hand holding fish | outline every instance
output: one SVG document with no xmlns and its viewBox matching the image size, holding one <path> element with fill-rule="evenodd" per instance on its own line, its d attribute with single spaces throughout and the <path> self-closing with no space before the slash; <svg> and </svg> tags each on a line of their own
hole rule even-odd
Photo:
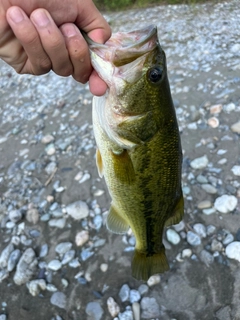
<svg viewBox="0 0 240 320">
<path fill-rule="evenodd" d="M 106 21 L 97 9 L 91 0 L 61 0 L 57 1 L 39 0 L 0 0 L 0 58 L 13 67 L 18 73 L 23 74 L 27 73 L 37 75 L 44 74 L 52 70 L 57 74 L 63 76 L 67 76 L 72 75 L 75 80 L 86 84 L 90 77 L 90 89 L 96 95 L 102 95 L 106 89 L 106 84 L 93 71 L 90 61 L 88 46 L 81 34 L 78 28 L 83 30 L 96 42 L 103 43 L 110 37 L 111 31 L 109 26 Z"/>
</svg>

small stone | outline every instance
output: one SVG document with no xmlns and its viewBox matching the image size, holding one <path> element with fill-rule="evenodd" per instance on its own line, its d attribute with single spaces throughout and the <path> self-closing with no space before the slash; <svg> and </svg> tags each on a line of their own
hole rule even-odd
<svg viewBox="0 0 240 320">
<path fill-rule="evenodd" d="M 225 213 L 232 212 L 237 206 L 238 201 L 236 197 L 231 195 L 232 196 L 226 195 L 222 195 L 222 196 L 217 198 L 214 203 L 214 205 L 215 209 L 221 213 Z"/>
<path fill-rule="evenodd" d="M 193 228 L 196 233 L 202 238 L 205 238 L 206 236 L 206 228 L 203 224 L 199 223 L 195 223 L 197 224 L 194 224 Z"/>
<path fill-rule="evenodd" d="M 207 234 L 208 236 L 213 235 L 216 231 L 216 227 L 212 225 L 208 225 L 206 229 Z"/>
<path fill-rule="evenodd" d="M 240 166 L 236 165 L 232 167 L 231 171 L 232 171 L 234 175 L 239 176 L 240 176 Z"/>
<path fill-rule="evenodd" d="M 203 156 L 198 158 L 197 158 L 191 161 L 190 164 L 193 169 L 202 169 L 206 167 L 207 167 L 208 163 L 208 159 L 206 155 Z"/>
<path fill-rule="evenodd" d="M 222 243 L 216 239 L 213 239 L 212 243 L 211 244 L 211 251 L 214 251 L 212 252 L 216 251 L 221 252 L 223 247 Z"/>
<path fill-rule="evenodd" d="M 27 210 L 26 217 L 27 221 L 31 223 L 36 224 L 39 220 L 39 213 L 37 209 L 35 208 L 31 208 Z"/>
<path fill-rule="evenodd" d="M 60 269 L 61 269 L 62 265 L 60 261 L 56 259 L 53 260 L 48 263 L 48 268 L 51 270 L 56 271 Z"/>
<path fill-rule="evenodd" d="M 133 302 L 138 302 L 141 298 L 141 296 L 139 292 L 137 290 L 133 289 L 131 290 L 130 291 L 129 299 L 131 304 L 135 303 Z"/>
<path fill-rule="evenodd" d="M 179 232 L 184 230 L 185 229 L 185 225 L 184 221 L 181 221 L 177 224 L 173 225 L 173 227 L 175 230 L 175 231 Z"/>
<path fill-rule="evenodd" d="M 20 250 L 19 249 L 15 249 L 17 250 L 12 251 L 10 255 L 8 260 L 7 269 L 9 272 L 13 271 L 17 264 L 20 258 L 21 254 Z"/>
<path fill-rule="evenodd" d="M 141 284 L 138 289 L 139 293 L 142 295 L 143 295 L 148 292 L 149 288 L 146 284 Z"/>
<path fill-rule="evenodd" d="M 144 297 L 141 301 L 141 307 L 142 311 L 141 318 L 146 319 L 150 319 L 160 317 L 161 314 L 159 306 L 155 298 Z"/>
<path fill-rule="evenodd" d="M 230 306 L 227 306 L 223 307 L 218 310 L 217 309 L 216 316 L 216 320 L 232 320 L 231 312 L 231 308 Z"/>
<path fill-rule="evenodd" d="M 240 121 L 236 123 L 231 126 L 231 130 L 236 133 L 240 134 Z"/>
<path fill-rule="evenodd" d="M 52 295 L 50 300 L 51 304 L 52 304 L 60 308 L 65 309 L 66 307 L 67 302 L 66 295 L 64 293 L 57 291 L 58 292 L 54 292 L 53 295 Z"/>
<path fill-rule="evenodd" d="M 78 268 L 80 266 L 80 262 L 79 262 L 78 258 L 77 258 L 73 259 L 73 260 L 69 262 L 69 266 L 72 268 Z"/>
<path fill-rule="evenodd" d="M 50 162 L 45 168 L 45 172 L 49 175 L 50 175 L 56 170 L 57 166 L 58 165 L 54 162 Z"/>
<path fill-rule="evenodd" d="M 219 126 L 219 122 L 218 118 L 214 117 L 210 117 L 212 118 L 209 118 L 207 122 L 209 126 L 213 128 L 217 128 Z"/>
<path fill-rule="evenodd" d="M 128 285 L 126 284 L 124 284 L 121 288 L 119 292 L 119 296 L 122 302 L 124 302 L 128 300 L 129 300 L 130 293 L 130 289 Z"/>
<path fill-rule="evenodd" d="M 63 229 L 65 227 L 66 223 L 66 219 L 65 218 L 62 218 L 58 219 L 52 219 L 48 221 L 48 225 L 51 227 L 55 227 L 61 229 Z"/>
<path fill-rule="evenodd" d="M 108 310 L 110 314 L 112 317 L 116 317 L 119 313 L 120 312 L 120 308 L 119 306 L 112 297 L 109 297 L 107 301 Z"/>
<path fill-rule="evenodd" d="M 210 114 L 217 114 L 221 112 L 222 110 L 222 104 L 216 104 L 218 105 L 214 105 L 210 107 Z"/>
<path fill-rule="evenodd" d="M 99 302 L 89 302 L 87 305 L 85 310 L 88 316 L 90 316 L 90 319 L 93 320 L 99 320 L 101 319 L 103 314 L 103 310 Z"/>
<path fill-rule="evenodd" d="M 217 189 L 213 186 L 210 184 L 202 184 L 201 186 L 203 190 L 210 194 L 215 194 L 217 193 Z"/>
<path fill-rule="evenodd" d="M 9 218 L 12 222 L 16 223 L 20 221 L 22 219 L 22 215 L 20 210 L 11 210 L 9 213 Z"/>
<path fill-rule="evenodd" d="M 228 233 L 224 239 L 223 242 L 224 245 L 228 245 L 230 243 L 234 241 L 234 236 L 230 233 Z"/>
<path fill-rule="evenodd" d="M 52 143 L 48 144 L 45 148 L 45 150 L 48 156 L 49 155 L 50 156 L 55 154 L 56 150 L 54 145 L 55 144 Z"/>
<path fill-rule="evenodd" d="M 208 182 L 207 178 L 202 175 L 198 175 L 197 178 L 196 178 L 199 183 L 203 184 L 207 184 Z"/>
<path fill-rule="evenodd" d="M 70 242 L 61 242 L 63 243 L 59 243 L 55 248 L 55 252 L 59 254 L 61 256 L 63 255 L 72 248 L 72 243 Z"/>
<path fill-rule="evenodd" d="M 86 250 L 82 250 L 81 254 L 81 258 L 84 262 L 85 261 L 91 257 L 91 256 L 95 253 L 89 250 L 91 249 L 84 249 Z"/>
<path fill-rule="evenodd" d="M 151 287 L 159 283 L 160 283 L 161 279 L 160 275 L 154 275 L 150 277 L 147 282 L 148 286 Z"/>
<path fill-rule="evenodd" d="M 13 279 L 14 281 L 17 285 L 21 285 L 29 281 L 31 278 L 36 272 L 36 268 L 38 263 L 35 253 L 32 248 L 29 248 L 25 250 L 25 251 L 22 255 L 17 265 L 17 268 Z"/>
<path fill-rule="evenodd" d="M 195 246 L 197 246 L 201 244 L 201 240 L 200 236 L 195 233 L 191 232 L 193 231 L 188 231 L 187 234 L 187 241 L 190 245 Z"/>
<path fill-rule="evenodd" d="M 52 135 L 48 134 L 44 136 L 43 137 L 41 141 L 43 144 L 48 144 L 54 141 L 54 137 Z"/>
<path fill-rule="evenodd" d="M 134 320 L 140 320 L 140 304 L 138 302 L 134 302 L 132 306 L 133 316 L 134 316 Z"/>
<path fill-rule="evenodd" d="M 231 259 L 234 259 L 240 262 L 240 242 L 238 241 L 234 241 L 227 245 L 226 249 L 225 253 L 226 251 L 226 256 Z"/>
<path fill-rule="evenodd" d="M 100 270 L 103 272 L 106 272 L 108 269 L 108 264 L 104 263 L 103 262 L 100 266 Z"/>
<path fill-rule="evenodd" d="M 203 214 L 208 215 L 212 215 L 210 214 L 216 213 L 216 209 L 213 207 L 211 208 L 204 209 L 202 210 Z"/>
<path fill-rule="evenodd" d="M 39 255 L 40 259 L 41 258 L 45 257 L 48 253 L 48 244 L 43 244 L 41 247 Z"/>
<path fill-rule="evenodd" d="M 46 284 L 45 280 L 41 279 L 36 279 L 38 280 L 33 280 L 28 283 L 27 282 L 27 286 L 31 295 L 33 296 L 37 296 L 40 292 L 42 290 L 46 290 Z"/>
<path fill-rule="evenodd" d="M 0 316 L 0 320 L 7 320 L 7 316 L 5 314 L 1 314 Z"/>
<path fill-rule="evenodd" d="M 133 315 L 132 310 L 127 310 L 122 313 L 119 313 L 118 318 L 120 320 L 134 320 L 133 317 Z"/>
<path fill-rule="evenodd" d="M 210 208 L 212 204 L 211 205 L 211 201 L 207 200 L 202 200 L 204 201 L 199 202 L 197 206 L 199 209 L 203 209 Z"/>
<path fill-rule="evenodd" d="M 67 214 L 71 216 L 73 219 L 78 220 L 85 218 L 89 215 L 89 209 L 86 203 L 82 201 L 78 201 L 68 205 L 66 208 Z"/>
<path fill-rule="evenodd" d="M 6 268 L 8 264 L 8 260 L 11 254 L 14 250 L 14 247 L 12 243 L 9 243 L 7 247 L 5 247 L 5 248 L 2 252 L 0 258 L 0 269 L 2 269 Z"/>
<path fill-rule="evenodd" d="M 176 231 L 172 229 L 168 229 L 166 232 L 167 240 L 174 245 L 177 245 L 180 241 L 181 239 L 179 235 Z"/>
<path fill-rule="evenodd" d="M 207 251 L 206 250 L 202 250 L 200 254 L 200 260 L 206 264 L 206 266 L 208 266 L 214 262 L 214 258 L 212 254 L 211 254 Z"/>
<path fill-rule="evenodd" d="M 73 259 L 75 255 L 75 250 L 71 250 L 67 252 L 66 252 L 63 257 L 62 262 L 61 260 L 62 265 L 64 265 L 68 263 L 72 260 L 73 260 Z"/>
<path fill-rule="evenodd" d="M 235 45 L 234 43 L 230 49 L 231 52 L 233 53 L 237 53 L 238 54 L 240 50 L 240 44 L 239 43 L 235 43 Z"/>
<path fill-rule="evenodd" d="M 83 230 L 77 233 L 75 238 L 75 242 L 77 246 L 81 246 L 86 243 L 89 239 L 89 232 L 85 230 Z"/>
<path fill-rule="evenodd" d="M 182 253 L 182 258 L 187 258 L 191 257 L 192 253 L 192 250 L 187 248 L 183 250 Z"/>
</svg>

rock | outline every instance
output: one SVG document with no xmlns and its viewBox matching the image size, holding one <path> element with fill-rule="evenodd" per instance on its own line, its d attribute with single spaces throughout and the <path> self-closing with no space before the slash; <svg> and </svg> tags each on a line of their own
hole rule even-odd
<svg viewBox="0 0 240 320">
<path fill-rule="evenodd" d="M 132 310 L 126 310 L 125 312 L 121 313 L 119 313 L 118 318 L 120 320 L 134 320 Z"/>
<path fill-rule="evenodd" d="M 202 250 L 200 254 L 200 260 L 204 263 L 205 263 L 206 266 L 208 266 L 214 262 L 214 258 L 212 254 L 211 254 L 207 251 L 206 250 Z"/>
<path fill-rule="evenodd" d="M 234 43 L 230 49 L 231 52 L 233 53 L 237 53 L 238 54 L 240 50 L 240 44 L 239 43 L 235 43 L 235 45 Z"/>
<path fill-rule="evenodd" d="M 86 250 L 82 250 L 81 254 L 81 258 L 84 262 L 85 261 L 91 257 L 91 256 L 95 253 L 89 250 L 91 249 L 84 249 Z"/>
<path fill-rule="evenodd" d="M 45 257 L 48 253 L 48 244 L 43 244 L 41 247 L 39 255 L 40 259 L 41 258 Z"/>
<path fill-rule="evenodd" d="M 108 310 L 110 314 L 112 317 L 116 317 L 119 313 L 120 312 L 120 308 L 119 306 L 112 297 L 109 297 L 107 301 Z"/>
<path fill-rule="evenodd" d="M 138 302 L 134 302 L 132 306 L 133 316 L 134 316 L 134 320 L 140 320 L 140 304 Z"/>
<path fill-rule="evenodd" d="M 103 310 L 99 302 L 89 302 L 86 307 L 85 311 L 90 318 L 92 320 L 99 320 L 101 319 L 103 314 Z"/>
<path fill-rule="evenodd" d="M 36 224 L 39 220 L 39 213 L 37 209 L 35 208 L 31 208 L 27 210 L 26 217 L 27 221 L 31 223 Z"/>
<path fill-rule="evenodd" d="M 179 235 L 175 230 L 171 229 L 167 229 L 166 233 L 167 239 L 169 242 L 175 245 L 177 245 L 180 241 L 181 239 Z"/>
<path fill-rule="evenodd" d="M 222 196 L 217 198 L 214 203 L 214 205 L 215 209 L 221 213 L 225 213 L 232 212 L 237 206 L 238 201 L 236 197 L 231 195 L 232 196 L 226 195 L 222 195 Z"/>
<path fill-rule="evenodd" d="M 146 319 L 156 318 L 160 316 L 161 315 L 159 306 L 155 298 L 144 297 L 141 301 L 141 303 L 140 303 L 142 311 L 141 318 Z"/>
<path fill-rule="evenodd" d="M 22 215 L 20 210 L 11 210 L 9 213 L 9 218 L 12 222 L 16 223 L 20 221 L 22 219 Z"/>
<path fill-rule="evenodd" d="M 192 253 L 192 250 L 187 248 L 185 249 L 183 249 L 182 254 L 182 258 L 187 258 L 191 257 Z"/>
<path fill-rule="evenodd" d="M 65 227 L 66 223 L 66 219 L 65 218 L 62 218 L 58 219 L 52 219 L 48 221 L 48 225 L 51 227 L 55 227 L 61 229 L 63 229 Z"/>
<path fill-rule="evenodd" d="M 218 105 L 214 105 L 210 107 L 210 114 L 216 114 L 221 112 L 222 110 L 222 104 L 216 104 Z"/>
<path fill-rule="evenodd" d="M 67 214 L 71 216 L 72 218 L 76 220 L 80 220 L 86 218 L 89 214 L 89 209 L 86 203 L 82 201 L 78 201 L 68 205 L 66 208 Z"/>
<path fill-rule="evenodd" d="M 63 257 L 62 262 L 61 260 L 62 265 L 64 265 L 68 263 L 73 260 L 73 259 L 75 255 L 75 250 L 70 250 L 66 252 Z"/>
<path fill-rule="evenodd" d="M 0 314 L 0 320 L 7 320 L 7 316 L 4 314 Z"/>
<path fill-rule="evenodd" d="M 45 148 L 45 150 L 48 156 L 49 155 L 50 156 L 55 154 L 56 150 L 54 145 L 55 144 L 52 143 L 48 144 Z"/>
<path fill-rule="evenodd" d="M 9 257 L 8 262 L 7 269 L 9 272 L 13 271 L 17 264 L 20 258 L 21 254 L 21 253 L 19 249 L 15 249 L 17 250 L 12 251 Z"/>
<path fill-rule="evenodd" d="M 216 320 L 232 320 L 231 311 L 231 310 L 230 306 L 226 306 L 221 308 L 216 312 Z"/>
<path fill-rule="evenodd" d="M 56 271 L 60 269 L 61 269 L 62 264 L 61 263 L 59 260 L 55 259 L 51 261 L 48 263 L 48 268 L 51 270 Z"/>
<path fill-rule="evenodd" d="M 142 295 L 143 295 L 148 292 L 149 288 L 146 284 L 141 284 L 138 289 L 139 293 Z"/>
<path fill-rule="evenodd" d="M 202 169 L 206 167 L 207 167 L 208 163 L 208 159 L 206 155 L 203 156 L 195 159 L 190 162 L 190 166 L 194 169 Z"/>
<path fill-rule="evenodd" d="M 199 223 L 197 223 L 193 225 L 193 228 L 196 233 L 202 238 L 205 238 L 206 236 L 206 228 L 203 224 Z"/>
<path fill-rule="evenodd" d="M 50 300 L 51 304 L 52 304 L 60 308 L 64 309 L 66 308 L 67 298 L 66 300 L 66 295 L 64 293 L 57 291 L 58 292 L 54 292 L 53 295 L 52 295 Z"/>
<path fill-rule="evenodd" d="M 207 122 L 209 126 L 213 128 L 217 128 L 219 126 L 219 122 L 218 118 L 214 117 L 210 117 L 212 118 L 209 118 Z"/>
<path fill-rule="evenodd" d="M 201 240 L 200 236 L 195 233 L 191 231 L 188 231 L 187 234 L 187 241 L 190 245 L 195 246 L 197 246 L 201 244 Z"/>
<path fill-rule="evenodd" d="M 197 179 L 197 181 L 201 184 L 207 184 L 208 182 L 207 178 L 202 175 L 198 175 L 196 179 Z"/>
<path fill-rule="evenodd" d="M 72 248 L 72 243 L 70 242 L 61 242 L 63 243 L 59 243 L 55 248 L 55 252 L 59 254 L 61 256 L 63 255 Z"/>
<path fill-rule="evenodd" d="M 48 134 L 44 136 L 43 137 L 41 141 L 43 144 L 48 144 L 54 141 L 54 137 L 52 135 Z"/>
<path fill-rule="evenodd" d="M 36 279 L 38 280 L 33 280 L 28 283 L 27 282 L 27 286 L 31 295 L 33 296 L 37 296 L 40 292 L 42 290 L 46 290 L 46 281 L 42 279 Z"/>
<path fill-rule="evenodd" d="M 234 241 L 234 236 L 230 233 L 228 233 L 224 239 L 223 242 L 224 245 L 228 245 L 230 243 Z"/>
<path fill-rule="evenodd" d="M 213 186 L 210 184 L 202 184 L 201 187 L 203 190 L 210 194 L 215 194 L 217 193 L 217 189 Z"/>
<path fill-rule="evenodd" d="M 56 162 L 52 162 L 48 163 L 48 164 L 45 168 L 45 172 L 49 175 L 50 175 L 56 170 L 57 166 Z"/>
<path fill-rule="evenodd" d="M 238 122 L 234 124 L 231 126 L 231 130 L 236 133 L 240 134 L 240 121 L 238 121 Z"/>
<path fill-rule="evenodd" d="M 29 281 L 31 278 L 36 272 L 36 268 L 38 263 L 35 253 L 32 248 L 29 248 L 25 250 L 25 251 L 22 255 L 17 265 L 17 268 L 13 279 L 14 281 L 17 285 L 21 285 Z"/>
<path fill-rule="evenodd" d="M 180 221 L 179 223 L 172 226 L 175 230 L 175 231 L 179 232 L 183 230 L 184 230 L 185 226 L 185 225 L 184 221 Z"/>
<path fill-rule="evenodd" d="M 103 272 L 106 272 L 108 269 L 108 264 L 104 263 L 103 262 L 100 266 L 100 270 Z"/>
<path fill-rule="evenodd" d="M 161 279 L 160 275 L 154 275 L 150 277 L 147 282 L 148 286 L 151 287 L 159 283 L 160 283 Z"/>
<path fill-rule="evenodd" d="M 6 268 L 8 264 L 8 260 L 11 254 L 14 250 L 14 247 L 12 243 L 9 243 L 7 247 L 5 247 L 5 248 L 2 252 L 0 258 L 0 269 Z"/>
<path fill-rule="evenodd" d="M 85 230 L 83 230 L 77 233 L 75 238 L 75 242 L 77 246 L 81 246 L 89 240 L 89 232 Z"/>
<path fill-rule="evenodd" d="M 207 234 L 208 236 L 213 235 L 216 231 L 216 227 L 212 225 L 208 225 L 206 229 Z"/>
<path fill-rule="evenodd" d="M 222 243 L 216 239 L 213 239 L 212 243 L 211 244 L 211 251 L 214 251 L 212 252 L 216 251 L 221 252 L 223 247 Z"/>
<path fill-rule="evenodd" d="M 226 256 L 231 259 L 234 259 L 240 262 L 240 242 L 238 241 L 234 241 L 227 245 L 225 252 L 226 252 Z"/>
<path fill-rule="evenodd" d="M 129 299 L 131 304 L 135 303 L 133 302 L 138 302 L 141 298 L 141 296 L 139 292 L 137 290 L 133 289 L 131 290 L 130 291 Z"/>
<path fill-rule="evenodd" d="M 212 215 L 210 214 L 216 213 L 216 209 L 213 207 L 211 208 L 204 209 L 202 210 L 203 214 L 208 215 Z"/>
<path fill-rule="evenodd" d="M 119 292 L 119 296 L 122 302 L 124 302 L 128 300 L 129 300 L 130 293 L 130 289 L 128 285 L 126 284 L 124 284 L 121 288 Z"/>
<path fill-rule="evenodd" d="M 234 175 L 239 176 L 240 176 L 240 166 L 235 165 L 235 166 L 232 167 L 231 171 L 232 171 Z"/>
<path fill-rule="evenodd" d="M 199 202 L 197 206 L 199 209 L 205 209 L 210 208 L 212 204 L 210 200 L 204 200 L 200 202 Z"/>
</svg>

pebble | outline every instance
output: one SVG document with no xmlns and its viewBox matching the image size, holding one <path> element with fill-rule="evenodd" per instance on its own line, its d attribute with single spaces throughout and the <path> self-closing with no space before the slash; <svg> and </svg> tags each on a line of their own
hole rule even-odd
<svg viewBox="0 0 240 320">
<path fill-rule="evenodd" d="M 236 165 L 232 167 L 231 171 L 232 171 L 234 175 L 239 176 L 240 176 L 240 166 Z"/>
<path fill-rule="evenodd" d="M 54 141 L 54 137 L 52 135 L 48 134 L 44 136 L 43 137 L 41 141 L 43 144 L 48 144 Z"/>
<path fill-rule="evenodd" d="M 225 252 L 226 252 L 226 256 L 231 259 L 234 259 L 240 262 L 240 242 L 238 241 L 234 241 L 227 245 Z"/>
<path fill-rule="evenodd" d="M 53 161 L 49 163 L 48 164 L 45 168 L 45 172 L 49 175 L 50 175 L 56 170 L 57 166 L 56 162 Z"/>
<path fill-rule="evenodd" d="M 100 270 L 103 272 L 106 272 L 108 269 L 108 264 L 104 263 L 103 262 L 100 266 Z"/>
<path fill-rule="evenodd" d="M 27 210 L 26 217 L 27 221 L 31 223 L 36 224 L 39 220 L 39 213 L 37 209 L 35 208 L 31 208 Z"/>
<path fill-rule="evenodd" d="M 140 304 L 138 302 L 134 302 L 132 306 L 133 316 L 134 316 L 134 320 L 140 320 Z"/>
<path fill-rule="evenodd" d="M 66 223 L 66 219 L 65 218 L 62 218 L 58 219 L 52 219 L 48 221 L 48 225 L 51 227 L 55 227 L 61 229 L 63 229 L 65 227 Z"/>
<path fill-rule="evenodd" d="M 81 246 L 86 243 L 89 239 L 89 232 L 85 230 L 83 230 L 77 233 L 75 238 L 75 242 L 77 246 Z"/>
<path fill-rule="evenodd" d="M 212 204 L 210 200 L 204 200 L 200 202 L 199 202 L 197 206 L 199 210 L 200 209 L 203 209 L 210 208 Z"/>
<path fill-rule="evenodd" d="M 183 250 L 182 253 L 182 258 L 187 258 L 191 257 L 192 253 L 192 250 L 188 248 L 187 248 Z"/>
<path fill-rule="evenodd" d="M 181 239 L 179 235 L 175 230 L 171 229 L 167 229 L 166 233 L 167 239 L 168 241 L 174 245 L 177 245 L 181 240 Z"/>
<path fill-rule="evenodd" d="M 230 233 L 228 233 L 224 239 L 223 242 L 224 245 L 228 245 L 230 243 L 234 241 L 234 236 Z"/>
<path fill-rule="evenodd" d="M 52 304 L 60 308 L 65 309 L 67 305 L 67 299 L 65 294 L 61 292 L 57 291 L 56 293 L 55 291 L 51 297 L 50 301 L 51 303 Z"/>
<path fill-rule="evenodd" d="M 131 304 L 135 303 L 133 302 L 138 302 L 141 298 L 141 296 L 139 292 L 138 291 L 138 290 L 133 289 L 131 290 L 130 291 L 129 299 Z"/>
<path fill-rule="evenodd" d="M 198 175 L 197 178 L 196 178 L 199 183 L 203 184 L 207 184 L 208 182 L 207 178 L 202 175 Z"/>
<path fill-rule="evenodd" d="M 217 193 L 217 189 L 213 186 L 210 184 L 202 184 L 201 187 L 203 190 L 210 194 L 215 194 Z"/>
<path fill-rule="evenodd" d="M 61 242 L 63 243 L 59 243 L 55 248 L 55 252 L 59 254 L 61 256 L 63 255 L 72 248 L 72 243 L 70 242 Z"/>
<path fill-rule="evenodd" d="M 108 310 L 110 314 L 112 317 L 116 317 L 119 313 L 120 312 L 120 308 L 119 306 L 112 297 L 109 297 L 107 300 L 107 304 Z"/>
<path fill-rule="evenodd" d="M 61 269 L 62 265 L 60 261 L 56 259 L 53 260 L 48 263 L 48 268 L 51 270 L 56 271 L 60 269 Z"/>
<path fill-rule="evenodd" d="M 75 250 L 71 250 L 67 252 L 66 252 L 63 257 L 62 262 L 61 260 L 62 265 L 64 265 L 68 263 L 73 260 L 73 259 L 75 255 Z"/>
<path fill-rule="evenodd" d="M 90 316 L 90 319 L 93 320 L 99 320 L 101 319 L 103 314 L 103 310 L 99 302 L 89 302 L 87 305 L 85 310 L 88 316 Z"/>
<path fill-rule="evenodd" d="M 215 209 L 221 213 L 225 214 L 233 211 L 237 206 L 238 201 L 236 197 L 231 195 L 231 196 L 225 194 L 220 197 L 219 197 L 215 200 L 214 205 Z"/>
<path fill-rule="evenodd" d="M 208 119 L 207 122 L 209 126 L 213 128 L 217 128 L 219 126 L 219 122 L 218 118 L 214 117 L 212 117 Z"/>
<path fill-rule="evenodd" d="M 161 315 L 159 306 L 155 298 L 144 297 L 143 299 L 142 297 L 141 303 L 140 303 L 142 311 L 141 318 L 146 319 L 150 319 L 159 317 Z"/>
<path fill-rule="evenodd" d="M 221 252 L 223 247 L 222 243 L 216 239 L 213 239 L 212 243 L 211 244 L 211 251 L 214 251 L 212 252 L 216 251 Z"/>
<path fill-rule="evenodd" d="M 205 263 L 206 266 L 208 266 L 214 262 L 214 258 L 213 255 L 206 250 L 202 250 L 200 254 L 200 260 L 204 263 Z"/>
<path fill-rule="evenodd" d="M 122 302 L 127 302 L 125 301 L 129 300 L 130 293 L 130 289 L 128 285 L 126 284 L 124 284 L 121 288 L 119 292 L 119 296 Z"/>
<path fill-rule="evenodd" d="M 40 259 L 41 258 L 45 257 L 48 253 L 48 244 L 43 244 L 41 247 L 39 255 Z"/>
<path fill-rule="evenodd" d="M 216 104 L 218 105 L 214 105 L 210 107 L 210 113 L 212 114 L 216 114 L 221 112 L 222 110 L 222 104 Z"/>
<path fill-rule="evenodd" d="M 11 210 L 9 213 L 9 218 L 13 223 L 17 223 L 18 222 L 22 219 L 22 215 L 20 210 Z"/>
<path fill-rule="evenodd" d="M 145 284 L 141 284 L 138 289 L 139 293 L 142 295 L 143 295 L 149 291 L 149 287 Z"/>
<path fill-rule="evenodd" d="M 81 257 L 82 261 L 86 261 L 88 259 L 93 255 L 94 255 L 94 252 L 90 251 L 90 249 L 84 249 L 86 250 L 82 250 L 81 255 Z"/>
<path fill-rule="evenodd" d="M 13 279 L 14 281 L 17 285 L 21 285 L 27 282 L 33 277 L 36 272 L 36 268 L 38 263 L 35 253 L 32 248 L 29 248 L 24 251 L 17 265 L 16 271 Z"/>
<path fill-rule="evenodd" d="M 46 290 L 46 281 L 42 279 L 37 279 L 39 280 L 33 280 L 27 283 L 27 286 L 31 295 L 33 296 L 37 296 L 40 292 L 42 290 Z"/>
<path fill-rule="evenodd" d="M 193 169 L 205 169 L 203 168 L 207 167 L 209 161 L 208 160 L 207 156 L 205 154 L 204 156 L 197 158 L 191 161 L 190 164 Z"/>
<path fill-rule="evenodd" d="M 133 317 L 133 315 L 132 310 L 127 310 L 122 313 L 119 313 L 118 318 L 120 320 L 134 320 Z"/>
<path fill-rule="evenodd" d="M 206 228 L 203 224 L 199 223 L 197 223 L 193 225 L 193 228 L 196 233 L 202 238 L 205 238 L 207 236 L 206 232 Z"/>
<path fill-rule="evenodd" d="M 8 264 L 8 260 L 11 254 L 14 250 L 14 247 L 12 243 L 9 243 L 7 247 L 5 247 L 1 254 L 0 259 L 0 268 L 6 268 Z"/>
<path fill-rule="evenodd" d="M 210 214 L 216 213 L 216 209 L 213 207 L 211 208 L 204 209 L 202 210 L 203 214 L 208 215 L 212 215 Z"/>
<path fill-rule="evenodd" d="M 78 201 L 68 205 L 66 208 L 67 214 L 71 216 L 74 220 L 80 220 L 86 218 L 89 214 L 89 209 L 86 203 L 80 200 L 81 201 Z"/>
<path fill-rule="evenodd" d="M 13 271 L 17 264 L 19 260 L 21 255 L 21 251 L 19 249 L 15 249 L 17 250 L 12 251 L 10 255 L 8 260 L 7 269 L 9 272 Z"/>
<path fill-rule="evenodd" d="M 187 234 L 187 241 L 190 245 L 195 246 L 197 246 L 201 244 L 201 240 L 200 236 L 195 233 L 191 231 L 188 231 Z"/>
<path fill-rule="evenodd" d="M 45 150 L 48 156 L 49 155 L 50 156 L 55 154 L 56 151 L 55 146 L 53 143 L 48 144 L 45 148 Z"/>
<path fill-rule="evenodd" d="M 177 224 L 173 225 L 173 227 L 175 230 L 175 231 L 179 232 L 184 230 L 185 229 L 185 225 L 184 221 L 181 221 Z"/>
<path fill-rule="evenodd" d="M 7 320 L 7 316 L 4 314 L 0 314 L 0 320 Z"/>
<path fill-rule="evenodd" d="M 209 236 L 213 235 L 216 231 L 216 227 L 212 225 L 208 225 L 206 228 L 207 235 Z"/>
<path fill-rule="evenodd" d="M 152 276 L 148 279 L 147 284 L 150 288 L 151 287 L 159 283 L 160 283 L 161 279 L 160 275 L 154 275 Z"/>
<path fill-rule="evenodd" d="M 238 121 L 238 122 L 234 124 L 231 126 L 231 130 L 236 133 L 240 134 L 240 121 Z"/>
</svg>

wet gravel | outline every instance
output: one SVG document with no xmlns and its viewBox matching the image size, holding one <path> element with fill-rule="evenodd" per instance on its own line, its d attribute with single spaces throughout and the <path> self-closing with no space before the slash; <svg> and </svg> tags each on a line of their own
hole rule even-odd
<svg viewBox="0 0 240 320">
<path fill-rule="evenodd" d="M 0 61 L 0 91 L 1 95 L 0 116 L 0 319 L 15 320 L 49 319 L 53 320 L 82 319 L 94 320 L 101 319 L 145 319 L 182 320 L 217 319 L 221 320 L 240 319 L 239 295 L 240 291 L 240 113 L 240 11 L 239 0 L 214 4 L 162 6 L 138 10 L 133 10 L 105 15 L 114 31 L 132 30 L 152 23 L 158 25 L 160 41 L 167 55 L 169 76 L 181 134 L 184 155 L 183 168 L 183 189 L 185 201 L 185 218 L 180 224 L 168 228 L 164 237 L 164 242 L 171 269 L 166 273 L 150 278 L 146 284 L 132 278 L 130 272 L 131 258 L 135 240 L 131 231 L 122 236 L 111 234 L 106 230 L 105 219 L 110 201 L 104 181 L 99 179 L 95 165 L 95 143 L 93 135 L 91 117 L 91 96 L 87 85 L 80 85 L 70 78 L 62 78 L 50 73 L 42 77 L 20 76 Z"/>
</svg>

